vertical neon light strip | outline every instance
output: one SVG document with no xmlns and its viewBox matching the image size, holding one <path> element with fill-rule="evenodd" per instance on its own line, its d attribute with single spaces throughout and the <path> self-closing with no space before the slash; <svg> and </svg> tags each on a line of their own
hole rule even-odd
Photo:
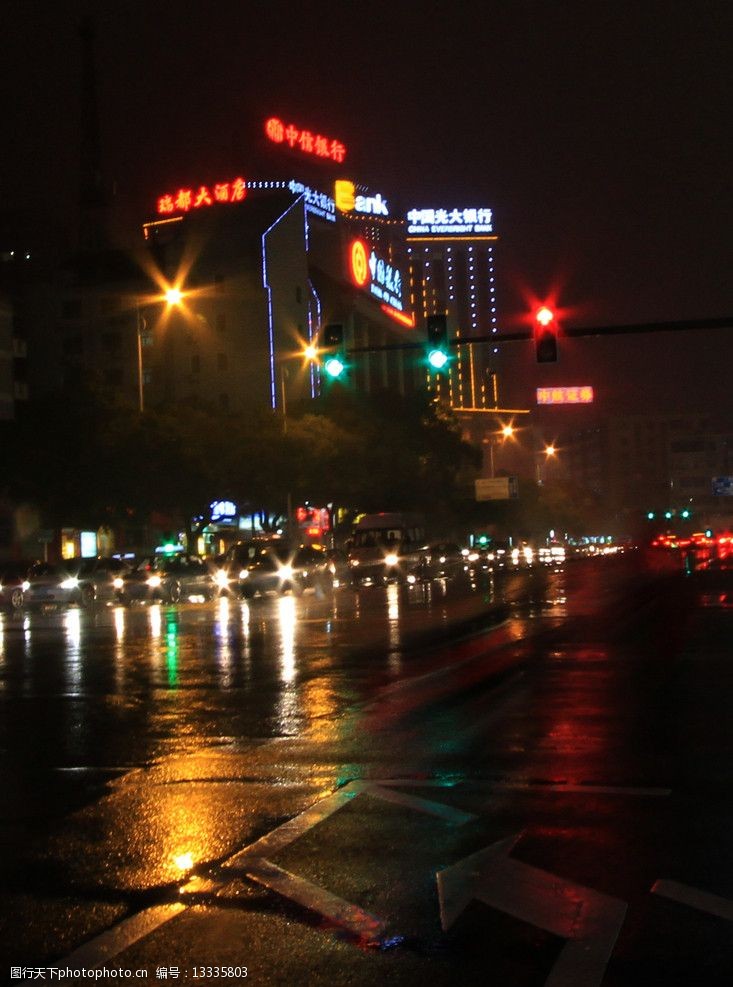
<svg viewBox="0 0 733 987">
<path fill-rule="evenodd" d="M 267 250 L 266 237 L 299 202 L 305 198 L 302 193 L 271 225 L 262 235 L 262 263 L 263 285 L 267 292 L 269 353 L 271 405 L 274 411 L 277 407 L 277 388 L 275 368 L 275 350 L 274 327 L 272 304 L 272 291 L 267 279 Z"/>
<path fill-rule="evenodd" d="M 322 310 L 319 296 L 310 278 L 308 282 L 310 291 L 316 305 L 316 332 L 313 331 L 313 321 L 309 305 L 309 341 L 311 344 L 315 336 L 316 337 L 322 323 Z M 314 398 L 320 394 L 321 384 L 320 364 L 310 360 L 310 371 L 311 397 Z"/>
</svg>

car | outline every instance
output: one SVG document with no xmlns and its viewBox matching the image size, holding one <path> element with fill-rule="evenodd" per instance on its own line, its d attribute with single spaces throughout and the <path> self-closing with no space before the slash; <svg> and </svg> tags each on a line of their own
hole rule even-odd
<svg viewBox="0 0 733 987">
<path fill-rule="evenodd" d="M 28 607 L 39 606 L 54 606 L 74 604 L 81 605 L 89 605 L 93 600 L 93 590 L 88 586 L 83 592 L 79 581 L 72 568 L 67 568 L 65 563 L 58 564 L 45 562 L 37 562 L 32 565 L 27 575 L 28 585 L 23 594 L 23 604 Z"/>
<path fill-rule="evenodd" d="M 27 578 L 28 572 L 31 567 L 31 562 L 15 562 L 5 562 L 0 564 L 0 607 L 4 610 L 16 611 L 22 608 L 24 600 L 24 594 L 30 585 Z"/>
<path fill-rule="evenodd" d="M 119 558 L 99 556 L 90 558 L 74 558 L 66 560 L 63 564 L 64 569 L 68 571 L 70 579 L 77 579 L 79 603 L 84 606 L 90 606 L 95 603 L 115 603 L 124 578 L 130 570 L 129 563 Z"/>
<path fill-rule="evenodd" d="M 327 552 L 314 546 L 304 545 L 294 548 L 282 541 L 259 541 L 253 540 L 235 544 L 227 551 L 217 579 L 222 591 L 248 598 L 271 591 L 282 593 L 289 592 L 298 595 L 308 588 L 314 588 L 321 592 L 333 586 L 334 575 L 329 566 L 330 562 Z"/>
<path fill-rule="evenodd" d="M 121 579 L 121 584 L 115 587 L 115 595 L 118 602 L 124 604 L 133 602 L 160 601 L 167 603 L 176 603 L 181 600 L 202 597 L 206 600 L 214 599 L 218 590 L 212 570 L 203 558 L 185 553 L 178 553 L 174 555 L 149 555 L 141 558 Z"/>
</svg>

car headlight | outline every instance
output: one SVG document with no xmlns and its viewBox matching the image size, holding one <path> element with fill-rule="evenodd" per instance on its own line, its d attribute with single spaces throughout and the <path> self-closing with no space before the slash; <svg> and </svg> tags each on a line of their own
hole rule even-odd
<svg viewBox="0 0 733 987">
<path fill-rule="evenodd" d="M 26 580 L 21 583 L 21 588 L 24 592 L 30 589 L 30 582 Z"/>
<path fill-rule="evenodd" d="M 118 590 L 123 588 L 124 584 L 124 580 L 120 577 L 116 577 L 113 581 L 113 587 Z"/>
<path fill-rule="evenodd" d="M 348 562 L 349 566 L 354 567 L 358 567 L 360 563 L 358 559 L 349 559 Z"/>
<path fill-rule="evenodd" d="M 388 566 L 396 566 L 399 561 L 398 555 L 394 553 L 390 553 L 385 556 L 384 562 Z"/>
<path fill-rule="evenodd" d="M 229 582 L 229 578 L 227 572 L 223 570 L 218 570 L 215 574 L 215 581 L 217 585 L 221 588 L 226 588 Z"/>
<path fill-rule="evenodd" d="M 161 577 L 158 575 L 151 575 L 147 580 L 147 584 L 152 588 L 158 588 L 161 584 Z"/>
<path fill-rule="evenodd" d="M 291 579 L 293 575 L 293 571 L 292 566 L 288 565 L 283 565 L 279 571 L 279 575 L 282 580 L 287 580 Z"/>
<path fill-rule="evenodd" d="M 79 584 L 79 581 L 77 577 L 69 577 L 60 583 L 60 586 L 62 589 L 69 590 L 77 588 Z"/>
<path fill-rule="evenodd" d="M 239 579 L 242 580 L 247 579 L 249 576 L 249 570 L 245 569 L 244 569 L 239 572 Z"/>
</svg>

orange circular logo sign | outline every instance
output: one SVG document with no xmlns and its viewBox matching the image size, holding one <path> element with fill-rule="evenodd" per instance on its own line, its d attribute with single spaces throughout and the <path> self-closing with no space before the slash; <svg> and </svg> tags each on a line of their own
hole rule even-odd
<svg viewBox="0 0 733 987">
<path fill-rule="evenodd" d="M 363 287 L 369 279 L 369 271 L 367 253 L 366 247 L 363 242 L 359 240 L 355 240 L 352 244 L 350 254 L 351 272 L 355 282 L 358 286 Z"/>
</svg>

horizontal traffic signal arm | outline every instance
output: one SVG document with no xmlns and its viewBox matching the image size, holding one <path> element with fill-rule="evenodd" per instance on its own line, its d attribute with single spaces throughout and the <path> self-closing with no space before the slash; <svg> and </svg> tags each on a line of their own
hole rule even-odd
<svg viewBox="0 0 733 987">
<path fill-rule="evenodd" d="M 674 331 L 687 331 L 717 329 L 733 329 L 733 317 L 724 317 L 681 321 L 610 325 L 569 328 L 563 327 L 559 335 L 561 339 L 577 337 Z M 532 341 L 535 337 L 534 331 L 522 331 L 514 333 L 497 333 L 479 336 L 449 338 L 446 343 L 452 347 L 488 342 L 497 343 L 520 341 Z M 425 340 L 420 341 L 350 348 L 347 353 L 374 352 L 392 350 L 425 349 Z"/>
</svg>

